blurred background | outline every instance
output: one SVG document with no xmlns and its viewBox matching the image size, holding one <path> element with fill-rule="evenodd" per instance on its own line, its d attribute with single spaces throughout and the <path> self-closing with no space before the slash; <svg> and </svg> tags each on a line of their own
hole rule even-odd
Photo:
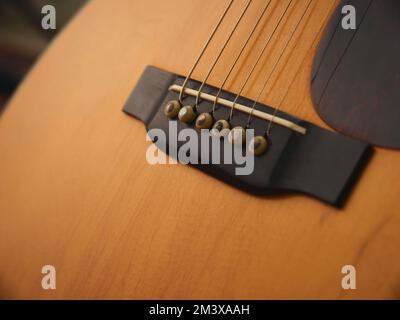
<svg viewBox="0 0 400 320">
<path fill-rule="evenodd" d="M 47 46 L 55 35 L 60 32 L 63 28 L 74 15 L 88 0 L 0 0 L 0 112 L 2 111 L 6 103 L 20 82 L 42 52 Z M 53 5 L 56 10 L 56 30 L 44 30 L 41 23 L 44 16 L 41 12 L 44 5 Z"/>
</svg>

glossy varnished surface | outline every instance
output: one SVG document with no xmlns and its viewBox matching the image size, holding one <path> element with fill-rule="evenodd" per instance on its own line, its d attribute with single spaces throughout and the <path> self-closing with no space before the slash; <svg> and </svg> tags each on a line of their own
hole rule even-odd
<svg viewBox="0 0 400 320">
<path fill-rule="evenodd" d="M 338 210 L 306 197 L 259 198 L 247 195 L 186 166 L 148 166 L 145 157 L 146 146 L 144 125 L 122 113 L 121 109 L 145 66 L 152 65 L 181 74 L 188 70 L 224 6 L 222 1 L 172 1 L 99 1 L 90 2 L 46 52 L 22 85 L 2 115 L 0 121 L 0 295 L 4 298 L 400 298 L 400 253 L 398 249 L 400 220 L 398 193 L 400 185 L 400 155 L 396 152 L 378 149 L 345 208 Z M 279 103 L 292 79 L 297 76 L 283 105 L 284 110 L 323 126 L 312 108 L 309 91 L 310 70 L 318 36 L 335 6 L 335 1 L 317 1 L 300 41 L 295 42 L 275 77 L 273 90 L 261 100 L 271 105 Z M 286 36 L 305 6 L 305 1 L 298 1 L 292 18 L 274 44 L 275 51 L 269 54 L 246 96 L 255 97 L 265 75 L 272 67 Z M 267 32 L 271 31 L 286 1 L 278 1 L 275 13 L 247 56 L 229 89 L 233 91 L 238 89 Z M 351 263 L 357 267 L 357 290 L 348 293 L 341 289 L 341 267 Z M 54 292 L 41 290 L 41 267 L 52 263 L 57 269 L 57 288 Z M 219 66 L 211 80 L 211 84 L 218 84 L 230 62 L 224 58 L 225 64 Z M 206 73 L 209 56 L 194 75 L 199 79 Z M 249 20 L 253 21 L 264 2 L 256 2 Z M 236 17 L 230 16 L 225 27 Z"/>
<path fill-rule="evenodd" d="M 318 49 L 313 69 L 312 90 L 312 95 L 315 107 L 318 113 L 330 126 L 343 133 L 378 146 L 389 148 L 400 149 L 400 132 L 399 128 L 400 110 L 399 106 L 400 102 L 400 42 L 397 35 L 400 31 L 400 2 L 396 0 L 383 0 L 377 1 L 355 0 L 350 1 L 342 0 L 342 4 L 351 3 L 357 10 L 357 29 L 353 31 L 340 28 L 341 5 L 337 10 L 328 26 Z"/>
</svg>

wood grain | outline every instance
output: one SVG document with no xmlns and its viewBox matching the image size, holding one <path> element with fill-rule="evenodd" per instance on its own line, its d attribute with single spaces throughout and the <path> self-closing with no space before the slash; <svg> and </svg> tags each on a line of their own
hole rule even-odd
<svg viewBox="0 0 400 320">
<path fill-rule="evenodd" d="M 143 125 L 122 113 L 121 109 L 145 66 L 152 65 L 181 74 L 186 73 L 225 5 L 224 1 L 176 0 L 167 1 L 99 0 L 90 2 L 54 42 L 32 70 L 1 116 L 0 125 L 0 298 L 7 298 L 287 298 L 400 298 L 400 216 L 398 198 L 400 183 L 400 156 L 397 152 L 378 149 L 344 209 L 338 210 L 312 199 L 301 196 L 262 198 L 247 195 L 193 169 L 181 165 L 167 166 L 150 166 L 145 159 L 147 144 Z M 291 89 L 281 108 L 324 127 L 312 108 L 309 91 L 310 69 L 318 38 L 337 1 L 317 0 L 312 13 L 288 51 L 262 102 L 275 105 L 281 101 L 289 84 Z M 254 98 L 290 32 L 307 1 L 298 0 L 294 10 L 273 42 L 273 51 L 266 56 L 245 95 Z M 251 45 L 228 87 L 232 92 L 237 90 L 264 39 L 274 26 L 286 2 L 274 1 L 275 9 Z M 357 291 L 341 290 L 341 267 L 352 263 L 357 269 Z M 41 267 L 50 263 L 57 268 L 57 289 L 45 291 L 41 287 Z M 256 0 L 239 35 L 232 42 L 232 50 L 238 46 L 265 2 Z M 233 56 L 228 53 L 213 75 L 211 84 L 219 84 Z M 215 42 L 219 44 L 244 2 L 238 0 Z M 201 79 L 218 46 L 214 45 L 193 77 Z"/>
</svg>

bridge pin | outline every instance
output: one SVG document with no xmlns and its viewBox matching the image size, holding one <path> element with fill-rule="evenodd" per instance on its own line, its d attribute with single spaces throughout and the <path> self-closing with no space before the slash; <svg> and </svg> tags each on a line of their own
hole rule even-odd
<svg viewBox="0 0 400 320">
<path fill-rule="evenodd" d="M 164 115 L 171 119 L 176 119 L 181 108 L 181 104 L 176 100 L 170 100 L 166 105 L 164 109 Z"/>
<path fill-rule="evenodd" d="M 214 125 L 212 128 L 211 133 L 213 136 L 218 137 L 222 137 L 227 135 L 228 134 L 229 134 L 230 125 L 228 121 L 224 120 L 218 120 Z"/>
<path fill-rule="evenodd" d="M 265 153 L 268 147 L 268 140 L 263 136 L 255 136 L 250 142 L 248 147 L 250 152 L 256 156 L 260 156 Z"/>
<path fill-rule="evenodd" d="M 190 123 L 194 121 L 196 117 L 196 113 L 193 106 L 185 106 L 179 110 L 178 117 L 180 121 L 186 123 Z"/>
<path fill-rule="evenodd" d="M 209 113 L 203 113 L 199 115 L 196 120 L 196 128 L 199 129 L 210 129 L 213 125 L 214 120 L 211 114 Z"/>
<path fill-rule="evenodd" d="M 246 132 L 244 128 L 242 127 L 235 127 L 230 131 L 228 136 L 228 140 L 231 144 L 238 145 L 243 145 L 246 139 Z"/>
</svg>

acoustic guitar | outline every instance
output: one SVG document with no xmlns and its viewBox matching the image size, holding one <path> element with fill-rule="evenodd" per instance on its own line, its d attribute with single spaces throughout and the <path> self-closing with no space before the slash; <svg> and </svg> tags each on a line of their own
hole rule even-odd
<svg viewBox="0 0 400 320">
<path fill-rule="evenodd" d="M 397 1 L 385 0 L 346 1 L 324 0 L 194 0 L 148 1 L 130 0 L 89 2 L 55 40 L 26 77 L 0 117 L 0 298 L 18 298 L 205 299 L 400 299 L 400 208 L 399 99 L 400 70 L 398 61 L 400 8 Z M 238 163 L 185 165 L 174 160 L 172 142 L 168 134 L 163 142 L 154 132 L 169 132 L 174 124 L 178 134 L 188 128 L 198 136 L 204 131 L 218 135 L 226 128 L 227 137 L 219 136 L 253 157 L 253 171 L 237 175 Z M 56 281 L 53 289 L 42 286 L 47 266 L 53 266 Z M 156 155 L 156 164 L 149 162 L 149 154 Z M 178 152 L 185 145 L 181 140 L 174 150 Z M 166 154 L 167 164 L 157 163 Z M 351 28 L 353 12 L 357 27 Z"/>
</svg>

